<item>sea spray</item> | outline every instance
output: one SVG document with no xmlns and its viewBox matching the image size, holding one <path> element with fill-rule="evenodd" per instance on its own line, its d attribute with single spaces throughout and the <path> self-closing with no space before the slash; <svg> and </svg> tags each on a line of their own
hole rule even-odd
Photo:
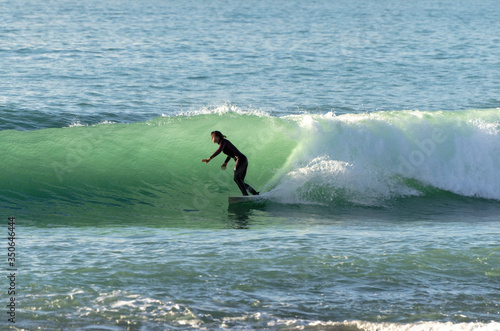
<svg viewBox="0 0 500 331">
<path fill-rule="evenodd" d="M 497 109 L 483 111 L 435 112 L 405 111 L 401 112 L 382 112 L 367 114 L 289 116 L 289 119 L 296 121 L 301 130 L 300 141 L 293 153 L 294 164 L 275 189 L 277 199 L 283 202 L 336 202 L 340 199 L 363 204 L 373 204 L 387 199 L 421 194 L 419 187 L 431 187 L 461 195 L 500 200 L 500 183 L 495 173 L 496 165 L 500 164 L 500 140 L 498 136 L 500 115 Z"/>
</svg>

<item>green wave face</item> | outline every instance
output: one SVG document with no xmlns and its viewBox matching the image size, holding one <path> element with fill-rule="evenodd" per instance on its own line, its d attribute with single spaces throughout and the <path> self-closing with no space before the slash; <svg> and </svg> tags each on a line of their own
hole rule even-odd
<svg viewBox="0 0 500 331">
<path fill-rule="evenodd" d="M 230 114 L 225 115 L 210 114 L 194 116 L 162 117 L 144 123 L 124 124 L 103 124 L 87 127 L 75 127 L 34 131 L 4 131 L 0 133 L 2 153 L 5 157 L 0 174 L 2 183 L 0 198 L 3 206 L 14 211 L 26 210 L 34 216 L 46 212 L 73 216 L 92 215 L 138 215 L 161 216 L 171 213 L 203 209 L 216 211 L 226 202 L 229 195 L 238 195 L 239 191 L 232 178 L 231 163 L 226 171 L 219 169 L 225 158 L 222 154 L 207 165 L 200 160 L 209 156 L 219 147 L 211 142 L 210 133 L 214 130 L 221 130 L 250 159 L 249 168 L 246 180 L 256 187 L 265 185 L 283 165 L 296 144 L 296 140 L 290 133 L 289 124 L 277 118 Z"/>
<path fill-rule="evenodd" d="M 205 166 L 200 159 L 209 157 L 218 147 L 210 141 L 210 131 L 222 131 L 250 160 L 246 181 L 264 193 L 264 199 L 282 204 L 309 204 L 336 205 L 344 203 L 367 205 L 377 205 L 384 201 L 411 196 L 442 194 L 500 200 L 500 184 L 496 175 L 500 159 L 500 113 L 498 109 L 453 112 L 430 112 L 408 111 L 339 115 L 329 114 L 321 115 L 307 114 L 282 117 L 234 112 L 183 115 L 157 118 L 146 122 L 130 124 L 105 124 L 33 131 L 2 131 L 0 142 L 2 155 L 0 200 L 3 208 L 12 213 L 23 213 L 33 218 L 67 216 L 86 218 L 127 218 L 184 217 L 185 213 L 195 212 L 210 217 L 227 208 L 227 197 L 240 194 L 233 180 L 232 162 L 224 172 L 219 168 L 225 158 L 222 154 Z"/>
</svg>

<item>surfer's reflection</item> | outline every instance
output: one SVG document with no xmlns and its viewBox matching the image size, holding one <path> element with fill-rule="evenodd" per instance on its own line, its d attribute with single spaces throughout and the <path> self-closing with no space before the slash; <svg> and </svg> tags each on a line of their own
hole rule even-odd
<svg viewBox="0 0 500 331">
<path fill-rule="evenodd" d="M 251 209 L 242 207 L 237 205 L 229 205 L 228 209 L 228 213 L 229 227 L 236 229 L 248 229 L 249 227 L 250 221 L 249 221 L 251 213 Z"/>
</svg>

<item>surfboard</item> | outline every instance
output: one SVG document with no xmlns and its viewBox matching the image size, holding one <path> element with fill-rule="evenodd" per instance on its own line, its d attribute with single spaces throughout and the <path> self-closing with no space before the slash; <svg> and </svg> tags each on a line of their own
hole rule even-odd
<svg viewBox="0 0 500 331">
<path fill-rule="evenodd" d="M 254 195 L 256 196 L 236 196 L 228 197 L 228 202 L 229 204 L 233 204 L 249 202 L 254 202 L 263 199 L 258 195 Z"/>
</svg>

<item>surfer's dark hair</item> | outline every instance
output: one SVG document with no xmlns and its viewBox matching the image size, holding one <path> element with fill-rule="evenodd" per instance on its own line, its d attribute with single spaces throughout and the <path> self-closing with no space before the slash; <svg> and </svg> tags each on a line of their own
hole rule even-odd
<svg viewBox="0 0 500 331">
<path fill-rule="evenodd" d="M 219 131 L 213 131 L 212 130 L 211 135 L 214 135 L 220 138 L 221 139 L 223 139 L 227 137 L 224 135 Z"/>
</svg>

